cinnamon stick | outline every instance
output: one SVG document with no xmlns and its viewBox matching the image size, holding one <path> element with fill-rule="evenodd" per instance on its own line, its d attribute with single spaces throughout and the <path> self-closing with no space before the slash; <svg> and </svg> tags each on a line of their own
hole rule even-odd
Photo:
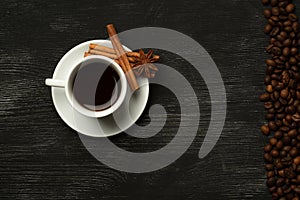
<svg viewBox="0 0 300 200">
<path fill-rule="evenodd" d="M 116 54 L 114 53 L 116 52 L 112 53 L 108 53 L 103 51 L 97 50 L 95 50 L 95 47 L 94 49 L 90 49 L 87 53 L 94 55 L 100 55 L 105 56 L 112 59 L 116 59 L 118 58 Z M 136 61 L 135 57 L 130 57 L 128 56 L 129 63 L 130 62 L 136 62 Z"/>
<path fill-rule="evenodd" d="M 105 56 L 112 59 L 117 59 L 117 55 L 115 54 L 109 53 L 102 51 L 91 49 L 88 53 L 95 55 L 100 55 Z"/>
<path fill-rule="evenodd" d="M 84 57 L 86 57 L 91 55 L 93 55 L 88 52 L 85 52 L 84 55 Z"/>
<path fill-rule="evenodd" d="M 117 64 L 121 65 L 120 61 L 117 59 L 115 60 L 114 60 Z M 131 68 L 132 68 L 134 64 L 130 63 Z"/>
<path fill-rule="evenodd" d="M 114 54 L 116 54 L 115 50 L 109 47 L 104 46 L 96 44 L 91 43 L 89 46 L 90 49 L 96 50 L 109 53 Z M 140 54 L 137 52 L 131 52 L 125 51 L 127 56 L 130 57 L 140 57 Z"/>
<path fill-rule="evenodd" d="M 115 54 L 115 50 L 111 48 L 104 46 L 91 43 L 89 46 L 90 49 L 98 50 L 99 51 L 103 51 L 108 53 Z"/>
<path fill-rule="evenodd" d="M 109 58 L 114 59 L 120 66 L 120 63 L 117 58 L 117 55 L 116 54 L 106 53 L 108 52 L 103 52 L 96 50 L 90 49 L 89 51 L 84 53 L 84 57 L 86 57 L 92 55 L 100 55 L 105 56 Z M 136 62 L 135 58 L 133 57 L 128 57 L 128 59 L 130 63 L 131 67 L 132 67 L 133 64 L 132 63 Z"/>
<path fill-rule="evenodd" d="M 114 24 L 110 24 L 106 26 L 108 34 L 110 38 L 113 45 L 113 47 L 117 55 L 119 62 L 120 60 L 120 65 L 124 71 L 127 78 L 128 84 L 129 82 L 130 87 L 133 91 L 139 89 L 135 76 L 132 70 L 128 59 L 126 53 L 123 48 L 118 37 L 115 29 L 113 25 Z"/>
</svg>

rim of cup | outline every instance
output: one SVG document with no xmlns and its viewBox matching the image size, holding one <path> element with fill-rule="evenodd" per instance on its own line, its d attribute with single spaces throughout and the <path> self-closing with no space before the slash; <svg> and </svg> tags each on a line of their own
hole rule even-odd
<svg viewBox="0 0 300 200">
<path fill-rule="evenodd" d="M 67 75 L 67 78 L 65 86 L 65 93 L 67 97 L 68 100 L 74 109 L 75 109 L 82 114 L 89 117 L 98 118 L 107 116 L 113 113 L 120 107 L 124 100 L 126 95 L 127 89 L 127 81 L 125 75 L 125 74 L 120 66 L 113 60 L 107 57 L 99 55 L 93 55 L 86 57 L 81 60 L 74 65 Z M 88 61 L 92 61 L 91 60 L 99 60 L 107 62 L 108 66 L 113 66 L 114 69 L 118 74 L 120 78 L 119 80 L 121 83 L 121 91 L 116 101 L 112 105 L 112 106 L 104 110 L 98 111 L 94 111 L 90 110 L 79 103 L 73 95 L 73 81 L 79 69 L 81 64 Z"/>
</svg>

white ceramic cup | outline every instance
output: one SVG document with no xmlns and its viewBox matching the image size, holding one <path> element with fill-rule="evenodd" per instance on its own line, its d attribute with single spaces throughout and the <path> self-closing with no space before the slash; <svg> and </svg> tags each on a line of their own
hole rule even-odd
<svg viewBox="0 0 300 200">
<path fill-rule="evenodd" d="M 127 83 L 125 75 L 121 67 L 113 60 L 107 57 L 98 55 L 93 55 L 82 59 L 76 64 L 74 66 L 70 66 L 70 70 L 65 80 L 51 79 L 49 78 L 45 80 L 45 84 L 49 86 L 64 89 L 67 98 L 72 107 L 82 114 L 89 117 L 98 118 L 108 116 L 114 112 L 120 107 L 124 100 L 126 95 L 127 89 Z M 114 69 L 118 74 L 120 78 L 121 88 L 118 98 L 112 106 L 104 110 L 98 111 L 94 111 L 87 108 L 81 105 L 73 96 L 73 83 L 77 73 L 80 67 L 83 63 L 88 63 L 90 62 L 97 62 L 106 63 Z"/>
</svg>

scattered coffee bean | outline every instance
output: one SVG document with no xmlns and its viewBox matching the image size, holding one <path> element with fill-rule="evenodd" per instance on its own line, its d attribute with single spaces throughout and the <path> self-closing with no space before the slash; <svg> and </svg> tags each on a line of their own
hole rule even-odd
<svg viewBox="0 0 300 200">
<path fill-rule="evenodd" d="M 287 47 L 285 47 L 282 52 L 283 56 L 287 56 L 286 57 L 290 54 L 290 49 Z"/>
<path fill-rule="evenodd" d="M 292 157 L 296 157 L 298 155 L 298 151 L 297 148 L 292 148 L 289 153 L 290 156 Z"/>
<path fill-rule="evenodd" d="M 288 89 L 285 89 L 281 90 L 280 96 L 285 99 L 286 98 L 288 97 L 289 93 Z"/>
<path fill-rule="evenodd" d="M 277 140 L 277 139 L 272 137 L 270 140 L 270 144 L 274 146 L 275 144 L 276 146 Z"/>
<path fill-rule="evenodd" d="M 298 157 L 294 158 L 293 162 L 297 165 L 299 165 L 300 163 L 300 156 L 296 156 Z"/>
<path fill-rule="evenodd" d="M 280 9 L 277 7 L 273 7 L 271 10 L 273 15 L 276 16 L 278 16 L 280 13 Z"/>
<path fill-rule="evenodd" d="M 295 129 L 293 129 L 288 132 L 288 136 L 291 138 L 295 138 L 297 135 L 297 130 Z"/>
<path fill-rule="evenodd" d="M 274 157 L 278 157 L 279 156 L 279 152 L 278 151 L 274 149 L 274 150 L 271 151 L 271 156 Z"/>
<path fill-rule="evenodd" d="M 270 97 L 271 96 L 267 93 L 265 93 L 261 95 L 260 98 L 261 101 L 268 101 Z"/>
<path fill-rule="evenodd" d="M 292 55 L 296 55 L 298 53 L 298 49 L 294 47 L 290 49 L 292 50 L 290 51 Z"/>
<path fill-rule="evenodd" d="M 278 0 L 271 0 L 271 3 L 270 1 L 271 6 L 276 6 L 278 4 Z"/>
<path fill-rule="evenodd" d="M 265 9 L 263 13 L 264 15 L 267 19 L 271 17 L 272 15 L 271 11 L 269 9 Z"/>
<path fill-rule="evenodd" d="M 270 0 L 262 0 L 262 4 L 265 5 L 266 5 L 270 4 Z"/>
<path fill-rule="evenodd" d="M 263 9 L 263 14 L 267 21 L 264 32 L 270 36 L 270 42 L 265 51 L 273 57 L 265 61 L 266 65 L 266 76 L 263 83 L 266 85 L 265 93 L 261 94 L 259 98 L 264 103 L 264 107 L 267 112 L 265 116 L 267 124 L 261 126 L 261 133 L 269 137 L 269 143 L 265 145 L 264 152 L 265 168 L 267 172 L 267 179 L 266 184 L 271 194 L 273 199 L 286 200 L 299 200 L 300 194 L 300 69 L 300 54 L 298 49 L 300 46 L 300 27 L 297 16 L 295 13 L 295 6 L 291 0 L 262 0 L 262 4 L 271 7 Z"/>
<path fill-rule="evenodd" d="M 295 7 L 295 5 L 294 4 L 290 4 L 286 6 L 286 12 L 290 13 L 294 11 Z"/>
<path fill-rule="evenodd" d="M 265 26 L 264 32 L 266 33 L 266 34 L 271 32 L 272 28 L 272 25 L 268 24 Z"/>
<path fill-rule="evenodd" d="M 261 131 L 264 135 L 268 136 L 270 134 L 270 130 L 268 126 L 267 125 L 263 125 L 262 127 L 261 125 Z"/>
</svg>

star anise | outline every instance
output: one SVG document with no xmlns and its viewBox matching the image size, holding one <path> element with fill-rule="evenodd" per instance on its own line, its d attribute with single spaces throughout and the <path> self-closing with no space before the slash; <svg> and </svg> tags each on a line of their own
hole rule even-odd
<svg viewBox="0 0 300 200">
<path fill-rule="evenodd" d="M 139 52 L 140 56 L 135 58 L 135 62 L 132 67 L 134 71 L 137 76 L 141 76 L 142 75 L 148 78 L 153 78 L 155 75 L 156 71 L 158 71 L 158 68 L 153 64 L 151 63 L 158 62 L 160 57 L 157 55 L 153 55 L 153 51 L 151 50 L 150 49 L 146 55 L 142 49 L 140 49 Z"/>
</svg>

